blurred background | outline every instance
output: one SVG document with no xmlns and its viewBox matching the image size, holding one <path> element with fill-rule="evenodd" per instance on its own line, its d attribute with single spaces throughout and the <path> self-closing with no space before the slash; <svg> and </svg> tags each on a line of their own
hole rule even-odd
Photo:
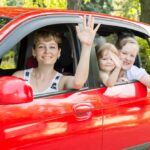
<svg viewBox="0 0 150 150">
<path fill-rule="evenodd" d="M 75 10 L 92 11 L 99 12 L 112 15 L 119 16 L 134 20 L 145 22 L 150 24 L 150 0 L 0 0 L 0 6 L 13 6 L 24 7 L 33 8 L 33 7 L 37 8 L 37 7 L 41 8 L 60 9 L 71 9 Z"/>
</svg>

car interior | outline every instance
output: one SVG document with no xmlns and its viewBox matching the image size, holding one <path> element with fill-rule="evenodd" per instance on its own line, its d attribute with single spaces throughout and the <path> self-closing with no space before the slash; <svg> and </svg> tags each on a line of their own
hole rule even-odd
<svg viewBox="0 0 150 150">
<path fill-rule="evenodd" d="M 1 58 L 0 72 L 0 76 L 8 75 L 12 75 L 15 71 L 35 67 L 37 66 L 37 62 L 36 61 L 32 56 L 33 38 L 34 31 L 32 33 L 25 37 L 11 49 L 15 52 L 14 64 L 15 62 L 15 67 L 10 66 L 7 64 L 11 63 L 7 61 L 9 61 L 9 57 L 13 57 L 9 55 L 8 54 L 10 50 L 6 53 L 7 57 L 7 60 L 5 56 L 5 58 Z M 44 27 L 45 29 L 56 30 L 60 35 L 62 39 L 61 50 L 61 55 L 59 59 L 57 61 L 55 65 L 55 69 L 60 72 L 66 75 L 73 75 L 75 71 L 75 66 L 76 66 L 75 62 L 77 61 L 75 54 L 76 56 L 76 51 L 74 50 L 75 48 L 72 36 L 73 33 L 71 32 L 74 32 L 71 26 L 70 25 L 66 25 L 60 24 L 62 25 L 53 25 Z"/>
<path fill-rule="evenodd" d="M 147 40 L 148 37 L 144 34 L 141 34 L 143 33 L 137 31 L 131 30 L 125 28 L 113 26 L 108 26 L 104 25 L 106 26 L 102 26 L 100 30 L 98 32 L 98 36 L 102 37 L 106 40 L 105 41 L 115 44 L 116 44 L 117 40 L 120 36 L 134 36 L 136 38 L 140 38 L 144 40 Z M 136 66 L 141 67 L 142 63 L 141 65 L 141 62 L 139 54 L 136 59 L 135 64 Z"/>
<path fill-rule="evenodd" d="M 121 37 L 119 36 L 134 36 L 138 42 L 140 47 L 140 51 L 136 58 L 134 65 L 136 65 L 138 67 L 143 67 L 144 69 L 143 60 L 142 62 L 143 57 L 141 57 L 141 51 L 143 51 L 143 45 L 141 45 L 141 40 L 142 42 L 142 43 L 146 43 L 147 47 L 149 47 L 148 38 L 149 37 L 145 34 L 141 32 L 139 32 L 135 30 L 131 30 L 126 28 L 114 26 L 101 25 L 100 29 L 98 31 L 96 36 L 94 46 L 95 44 L 95 52 L 96 50 L 97 45 L 101 45 L 106 42 L 112 43 L 112 44 L 116 45 L 117 39 Z M 99 70 L 98 64 L 98 60 L 97 63 L 93 64 L 92 63 L 93 72 L 95 72 L 95 74 L 93 74 L 93 78 L 94 78 L 96 83 L 101 87 L 104 87 L 104 84 L 100 81 L 99 76 L 97 70 Z M 115 85 L 122 84 L 126 84 L 126 82 L 121 82 L 123 83 L 118 83 Z M 95 56 L 94 55 L 93 59 L 98 59 L 96 57 L 96 53 Z M 145 63 L 150 63 L 150 62 L 145 62 L 147 60 L 144 60 L 144 64 Z M 144 49 L 145 52 L 148 49 Z M 134 82 L 136 81 L 132 81 L 130 82 Z M 91 61 L 94 62 L 93 60 Z"/>
</svg>

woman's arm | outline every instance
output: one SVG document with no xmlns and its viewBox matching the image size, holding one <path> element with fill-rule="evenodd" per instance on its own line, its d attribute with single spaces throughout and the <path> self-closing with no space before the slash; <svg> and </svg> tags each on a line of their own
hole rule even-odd
<svg viewBox="0 0 150 150">
<path fill-rule="evenodd" d="M 83 19 L 83 30 L 80 30 L 79 26 L 76 27 L 77 34 L 79 39 L 81 43 L 81 53 L 80 58 L 76 71 L 75 76 L 72 76 L 66 77 L 65 84 L 65 90 L 67 88 L 79 89 L 83 86 L 86 81 L 88 77 L 89 69 L 90 55 L 93 43 L 95 36 L 96 33 L 100 25 L 100 24 L 97 25 L 95 29 L 94 28 L 94 17 L 90 16 L 88 17 L 88 21 L 86 21 L 86 16 L 84 16 Z"/>
<path fill-rule="evenodd" d="M 16 71 L 16 72 L 11 75 L 14 76 L 15 76 L 19 78 L 23 78 L 23 71 Z"/>
</svg>

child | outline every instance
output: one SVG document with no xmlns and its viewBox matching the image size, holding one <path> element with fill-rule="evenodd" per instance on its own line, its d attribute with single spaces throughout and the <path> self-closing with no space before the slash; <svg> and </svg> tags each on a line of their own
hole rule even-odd
<svg viewBox="0 0 150 150">
<path fill-rule="evenodd" d="M 119 51 L 119 57 L 122 62 L 121 72 L 122 76 L 126 77 L 129 81 L 133 80 L 137 80 L 142 83 L 149 88 L 150 88 L 150 75 L 144 70 L 146 69 L 140 68 L 139 68 L 136 66 L 134 64 L 136 57 L 139 51 L 139 46 L 136 40 L 132 37 L 126 37 L 119 40 L 118 40 L 119 42 L 117 43 Z"/>
<path fill-rule="evenodd" d="M 121 63 L 118 57 L 119 52 L 118 51 L 114 45 L 110 43 L 106 43 L 104 44 L 100 47 L 98 47 L 97 52 L 97 57 L 99 64 L 99 72 L 100 78 L 104 85 L 108 87 L 111 87 L 118 81 L 119 75 L 121 68 Z"/>
</svg>

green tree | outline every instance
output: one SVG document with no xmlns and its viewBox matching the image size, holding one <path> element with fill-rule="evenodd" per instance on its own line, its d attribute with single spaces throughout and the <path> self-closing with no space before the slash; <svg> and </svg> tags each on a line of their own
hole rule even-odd
<svg viewBox="0 0 150 150">
<path fill-rule="evenodd" d="M 140 19 L 142 22 L 149 23 L 150 25 L 150 0 L 140 0 L 141 8 L 141 14 Z"/>
<path fill-rule="evenodd" d="M 67 0 L 24 0 L 24 6 L 27 7 L 32 7 L 39 8 L 37 7 L 46 8 L 50 8 L 55 9 L 53 8 L 58 9 L 66 9 L 67 7 Z"/>
<path fill-rule="evenodd" d="M 7 2 L 7 0 L 1 0 L 0 2 L 0 6 L 6 6 Z"/>
<path fill-rule="evenodd" d="M 140 46 L 140 55 L 142 63 L 142 67 L 143 67 L 148 71 L 146 72 L 150 73 L 150 47 L 147 42 L 147 41 L 140 38 L 137 38 L 137 40 Z"/>
<path fill-rule="evenodd" d="M 86 3 L 91 1 L 89 0 L 67 0 L 67 5 L 68 3 L 67 8 L 67 9 L 74 10 L 80 10 L 81 9 L 81 5 L 82 3 L 86 4 Z"/>
<path fill-rule="evenodd" d="M 0 6 L 22 6 L 24 1 L 25 0 L 1 0 L 0 2 Z"/>
<path fill-rule="evenodd" d="M 120 16 L 123 17 L 135 20 L 139 20 L 141 11 L 140 9 L 140 5 L 139 0 L 115 0 L 113 1 L 114 11 L 113 10 L 112 15 Z"/>
<path fill-rule="evenodd" d="M 67 0 L 0 0 L 0 5 L 3 6 L 19 6 L 31 8 L 37 8 L 39 7 L 43 8 L 60 9 L 67 9 Z"/>
<path fill-rule="evenodd" d="M 113 11 L 112 0 L 90 0 L 90 2 L 84 3 L 82 1 L 81 9 L 84 10 L 89 11 L 100 12 L 108 14 Z"/>
</svg>

